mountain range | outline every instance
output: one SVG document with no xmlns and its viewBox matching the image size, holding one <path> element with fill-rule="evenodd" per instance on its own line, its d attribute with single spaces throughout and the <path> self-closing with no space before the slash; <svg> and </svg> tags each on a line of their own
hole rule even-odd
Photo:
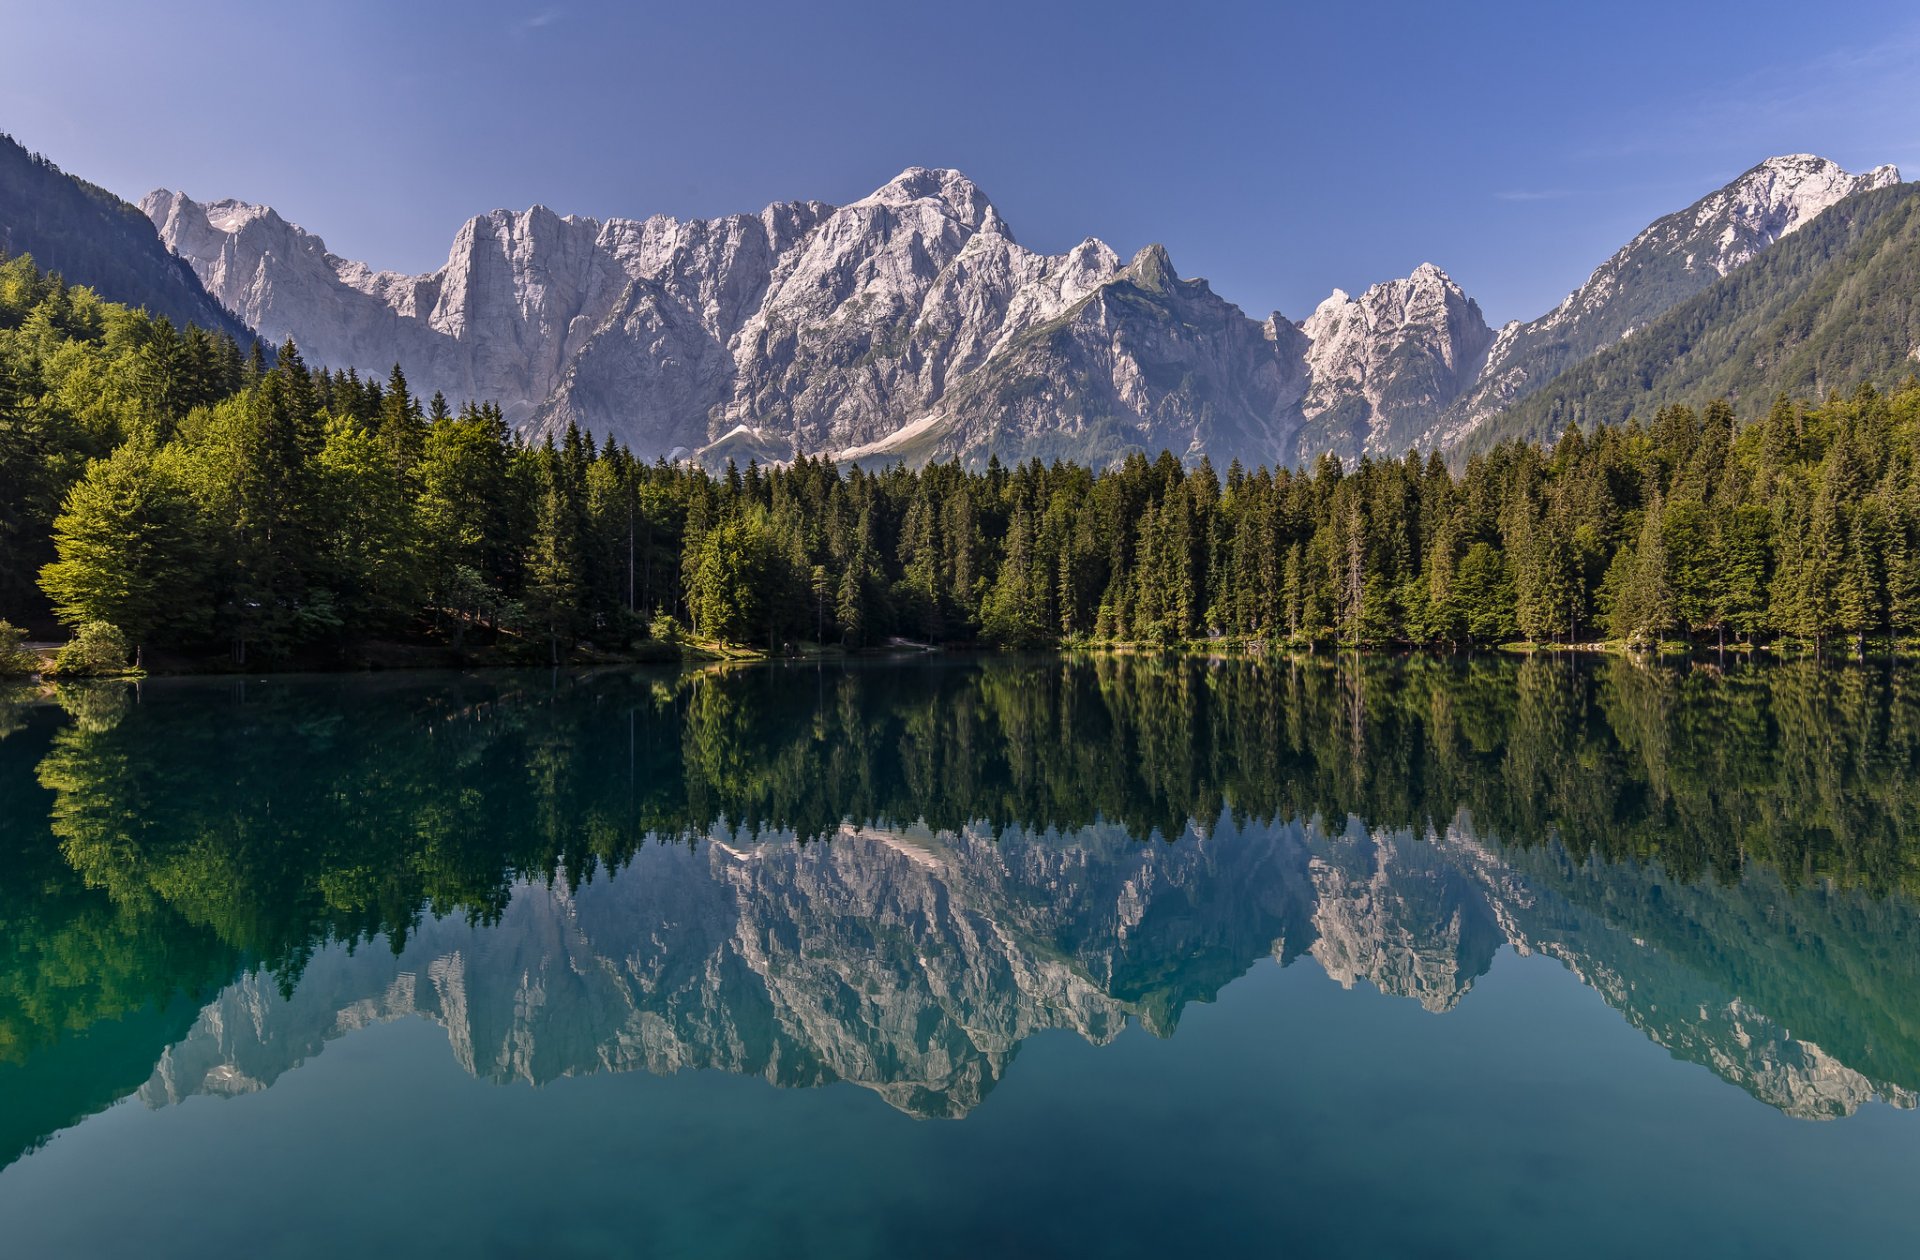
<svg viewBox="0 0 1920 1260">
<path fill-rule="evenodd" d="M 1459 284 L 1431 262 L 1353 296 L 1337 289 L 1304 319 L 1249 316 L 1151 245 L 1127 260 L 1094 238 L 1055 256 L 1026 249 L 982 189 L 958 171 L 915 167 L 845 207 L 800 200 L 718 219 L 606 219 L 496 210 L 466 222 L 439 270 L 408 276 L 342 258 L 269 206 L 156 189 L 133 208 L 21 151 L 0 156 L 0 243 L 121 299 L 191 322 L 296 340 L 310 361 L 382 376 L 398 362 L 418 393 L 498 401 L 517 430 L 534 441 L 573 425 L 646 456 L 776 460 L 812 453 L 875 463 L 1063 457 L 1103 465 L 1134 451 L 1277 465 L 1434 449 L 1457 454 L 1716 392 L 1754 399 L 1904 375 L 1920 352 L 1920 320 L 1908 281 L 1920 273 L 1920 233 L 1907 232 L 1913 191 L 1890 165 L 1856 175 L 1812 154 L 1774 157 L 1637 234 L 1550 313 L 1494 330 Z"/>
<path fill-rule="evenodd" d="M 1891 166 L 1854 176 L 1827 159 L 1797 155 L 1771 159 L 1636 236 L 1551 313 L 1495 332 L 1460 286 L 1432 263 L 1353 296 L 1337 290 L 1305 320 L 1253 319 L 1197 279 L 1181 278 L 1164 248 L 1151 245 L 1128 261 L 1092 238 L 1056 257 L 1025 249 L 983 191 L 958 171 L 914 168 L 846 207 L 796 201 L 718 220 L 604 220 L 498 211 L 468 221 L 440 270 L 416 277 L 377 271 L 329 253 L 322 240 L 264 206 L 156 190 L 141 203 L 167 244 L 190 262 L 206 286 L 270 338 L 294 336 L 314 359 L 374 372 L 400 361 L 418 388 L 501 401 L 511 421 L 535 436 L 575 424 L 647 455 L 782 458 L 820 452 L 882 461 L 1066 456 L 1103 464 L 1132 449 L 1279 464 L 1455 445 L 1470 440 L 1509 407 L 1741 268 L 1845 198 L 1899 183 Z"/>
</svg>

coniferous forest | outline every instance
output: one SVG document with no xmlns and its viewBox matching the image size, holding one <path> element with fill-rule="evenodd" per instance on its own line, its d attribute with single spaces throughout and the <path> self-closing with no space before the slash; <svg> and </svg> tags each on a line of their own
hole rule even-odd
<svg viewBox="0 0 1920 1260">
<path fill-rule="evenodd" d="M 1717 399 L 1538 445 L 1505 443 L 1451 469 L 1436 455 L 1272 471 L 1135 455 L 1105 472 L 1065 464 L 868 470 L 817 459 L 713 473 L 688 464 L 646 463 L 577 431 L 534 445 L 517 440 L 492 404 L 414 398 L 399 367 L 383 382 L 307 366 L 291 342 L 272 353 L 108 302 L 19 258 L 0 264 L 0 617 L 27 623 L 57 618 L 91 644 L 248 665 L 345 660 L 354 644 L 419 641 L 548 662 L 584 649 L 614 655 L 681 638 L 783 650 L 805 642 L 867 648 L 897 637 L 925 643 L 1172 645 L 1205 640 L 1459 647 L 1530 643 L 1777 643 L 1858 650 L 1920 632 L 1920 382 L 1820 399 L 1776 399 L 1748 415 Z"/>
</svg>

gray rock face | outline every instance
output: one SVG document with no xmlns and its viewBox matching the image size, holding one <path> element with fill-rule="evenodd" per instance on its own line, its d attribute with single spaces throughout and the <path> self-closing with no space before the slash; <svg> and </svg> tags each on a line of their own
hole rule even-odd
<svg viewBox="0 0 1920 1260">
<path fill-rule="evenodd" d="M 718 827 L 697 846 L 649 846 L 622 875 L 580 886 L 522 884 L 499 924 L 481 928 L 458 916 L 426 922 L 403 951 L 326 949 L 309 964 L 290 998 L 259 972 L 240 979 L 207 1007 L 189 1037 L 166 1052 L 141 1095 L 152 1106 L 194 1095 L 255 1093 L 341 1035 L 377 1021 L 421 1014 L 445 1026 L 456 1061 L 479 1078 L 534 1083 L 599 1071 L 718 1069 L 797 1088 L 844 1080 L 876 1091 L 901 1110 L 928 1116 L 965 1115 L 1001 1077 L 1023 1039 L 1043 1029 L 1064 1028 L 1103 1044 L 1135 1017 L 1164 1033 L 1192 993 L 1151 991 L 1175 952 L 1216 945 L 1249 962 L 1269 948 L 1288 909 L 1268 893 L 1287 884 L 1269 869 L 1298 852 L 1299 828 L 1187 836 L 1179 846 L 1138 846 L 1117 828 L 1088 828 L 1067 842 L 1018 830 L 936 834 L 846 826 L 830 843 L 796 844 L 790 835 L 751 836 Z M 1047 898 L 1047 887 L 1076 889 L 1080 896 Z"/>
<path fill-rule="evenodd" d="M 1899 179 L 1890 166 L 1854 177 L 1827 160 L 1797 155 L 1770 160 L 1694 206 L 1651 225 L 1549 316 L 1491 334 L 1476 304 L 1431 263 L 1352 298 L 1338 290 L 1305 321 L 1254 320 L 1198 280 L 1180 278 L 1163 248 L 1152 246 L 1127 263 L 1096 239 L 1054 257 L 1023 248 L 984 192 L 957 171 L 913 168 L 850 206 L 795 201 L 716 220 L 562 218 L 544 209 L 491 212 L 465 224 L 441 269 L 419 277 L 376 271 L 327 252 L 323 241 L 262 206 L 154 191 L 141 206 L 213 294 L 274 340 L 293 335 L 312 362 L 382 374 L 399 361 L 417 391 L 496 401 L 529 437 L 577 425 L 644 455 L 779 458 L 808 452 L 874 461 L 1054 457 L 1106 463 L 1134 449 L 1275 465 L 1454 444 L 1500 408 L 1739 265 L 1844 196 Z"/>
<path fill-rule="evenodd" d="M 1410 277 L 1373 286 L 1356 299 L 1337 289 L 1301 326 L 1310 343 L 1306 359 L 1313 384 L 1303 405 L 1308 427 L 1302 442 L 1302 454 L 1330 451 L 1348 459 L 1363 453 L 1394 458 L 1408 448 L 1434 416 L 1449 406 L 1478 375 L 1493 337 L 1478 307 L 1444 271 L 1429 263 L 1417 268 Z"/>
<path fill-rule="evenodd" d="M 910 461 L 970 457 L 989 451 L 1046 459 L 1067 458 L 1102 465 L 1133 451 L 1169 450 L 1191 461 L 1204 456 L 1270 464 L 1290 461 L 1300 426 L 1299 402 L 1306 389 L 1305 340 L 1296 327 L 1276 317 L 1262 326 L 1213 293 L 1204 281 L 1178 278 L 1164 249 L 1154 245 L 1055 315 L 1006 332 L 990 357 L 958 382 L 919 420 L 882 441 L 847 453 L 855 456 Z"/>
</svg>

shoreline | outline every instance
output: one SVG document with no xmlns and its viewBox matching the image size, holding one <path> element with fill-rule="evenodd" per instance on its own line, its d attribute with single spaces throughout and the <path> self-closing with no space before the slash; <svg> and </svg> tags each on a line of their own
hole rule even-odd
<svg viewBox="0 0 1920 1260">
<path fill-rule="evenodd" d="M 185 658 L 169 652 L 145 667 L 92 675 L 58 674 L 51 667 L 61 644 L 31 644 L 45 666 L 40 672 L 0 677 L 0 684 L 189 677 L 243 677 L 261 675 L 338 675 L 435 670 L 470 672 L 675 665 L 706 665 L 894 659 L 918 655 L 1016 656 L 1030 653 L 1261 658 L 1342 656 L 1464 658 L 1552 655 L 1686 661 L 1712 665 L 1733 657 L 1741 663 L 1782 662 L 1811 659 L 1839 664 L 1896 663 L 1920 657 L 1920 643 L 1874 639 L 1861 652 L 1848 639 L 1844 649 L 1795 641 L 1729 643 L 1724 647 L 1672 640 L 1645 647 L 1614 641 L 1545 644 L 1522 641 L 1483 645 L 1270 640 L 1223 638 L 1165 644 L 1131 641 L 1070 641 L 1024 647 L 1008 647 L 972 642 L 936 644 L 899 640 L 871 648 L 849 649 L 837 645 L 795 644 L 782 651 L 713 641 L 650 642 L 645 649 L 620 652 L 576 648 L 556 662 L 488 649 L 462 650 L 443 645 L 376 643 L 334 659 L 298 658 L 237 666 L 217 658 Z"/>
</svg>

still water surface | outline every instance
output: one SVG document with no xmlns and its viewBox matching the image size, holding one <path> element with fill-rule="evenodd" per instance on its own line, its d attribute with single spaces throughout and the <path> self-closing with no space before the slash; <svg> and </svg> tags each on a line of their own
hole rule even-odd
<svg viewBox="0 0 1920 1260">
<path fill-rule="evenodd" d="M 8 1256 L 414 1253 L 466 1255 L 1911 1255 L 1920 1252 L 1920 913 L 1920 690 L 1913 675 L 1837 666 L 1675 671 L 1616 661 L 1218 661 L 1106 657 L 970 660 L 649 672 L 152 682 L 0 697 L 0 1242 Z"/>
</svg>

